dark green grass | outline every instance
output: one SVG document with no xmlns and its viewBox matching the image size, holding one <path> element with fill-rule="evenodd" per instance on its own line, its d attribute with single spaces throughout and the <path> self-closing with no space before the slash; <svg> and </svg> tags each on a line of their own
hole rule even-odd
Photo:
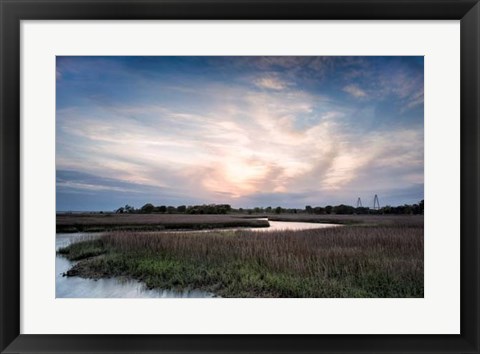
<svg viewBox="0 0 480 354">
<path fill-rule="evenodd" d="M 106 249 L 102 240 L 96 239 L 89 240 L 85 240 L 77 243 L 72 244 L 68 247 L 59 249 L 58 253 L 65 256 L 69 259 L 73 261 L 84 259 L 97 256 L 106 253 Z"/>
<path fill-rule="evenodd" d="M 69 258 L 77 260 L 88 257 L 77 264 L 69 274 L 86 277 L 127 276 L 143 281 L 151 288 L 176 289 L 202 289 L 224 297 L 423 297 L 423 227 L 408 227 L 396 226 L 382 227 L 366 226 L 360 227 L 345 227 L 298 231 L 260 232 L 246 231 L 183 233 L 143 233 L 121 232 L 111 233 L 94 240 L 80 242 L 58 252 Z M 90 258 L 96 253 L 102 256 Z"/>
</svg>

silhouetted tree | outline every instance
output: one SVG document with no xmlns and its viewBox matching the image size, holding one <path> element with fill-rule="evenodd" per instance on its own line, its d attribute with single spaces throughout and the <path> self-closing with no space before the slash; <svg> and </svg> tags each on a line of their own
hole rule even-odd
<svg viewBox="0 0 480 354">
<path fill-rule="evenodd" d="M 152 213 L 154 209 L 155 208 L 153 204 L 149 203 L 148 203 L 144 205 L 143 205 L 140 210 L 142 214 L 143 213 Z"/>
<path fill-rule="evenodd" d="M 355 210 L 355 208 L 351 206 L 347 206 L 347 205 L 342 204 L 337 206 L 336 205 L 333 209 L 333 212 L 336 214 L 353 214 Z"/>
</svg>

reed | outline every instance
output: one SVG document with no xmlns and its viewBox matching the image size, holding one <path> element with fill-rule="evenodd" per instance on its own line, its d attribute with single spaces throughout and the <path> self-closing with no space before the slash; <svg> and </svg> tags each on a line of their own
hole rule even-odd
<svg viewBox="0 0 480 354">
<path fill-rule="evenodd" d="M 92 249 L 93 242 L 101 257 L 86 259 L 75 266 L 73 274 L 88 277 L 95 273 L 104 276 L 128 276 L 144 281 L 151 287 L 182 289 L 194 288 L 212 291 L 221 296 L 232 297 L 423 297 L 423 226 L 354 226 L 296 231 L 261 232 L 241 230 L 237 231 L 215 231 L 192 233 L 166 233 L 116 232 L 108 233 L 96 240 L 80 242 L 60 251 L 70 259 L 73 254 L 79 259 L 78 248 Z"/>
</svg>

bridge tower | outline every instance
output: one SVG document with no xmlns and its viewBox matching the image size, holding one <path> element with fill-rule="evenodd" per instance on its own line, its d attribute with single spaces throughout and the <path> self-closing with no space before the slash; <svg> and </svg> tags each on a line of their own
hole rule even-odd
<svg viewBox="0 0 480 354">
<path fill-rule="evenodd" d="M 357 208 L 362 207 L 362 204 L 361 199 L 362 198 L 358 197 L 356 206 Z"/>
<path fill-rule="evenodd" d="M 373 208 L 375 210 L 379 210 L 380 208 L 379 200 L 377 195 L 376 193 L 374 197 Z"/>
</svg>

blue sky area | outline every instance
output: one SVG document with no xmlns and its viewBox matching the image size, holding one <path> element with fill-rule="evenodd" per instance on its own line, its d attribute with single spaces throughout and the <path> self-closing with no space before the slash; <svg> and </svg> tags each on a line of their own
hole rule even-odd
<svg viewBox="0 0 480 354">
<path fill-rule="evenodd" d="M 278 206 L 303 208 L 307 205 L 318 206 L 344 204 L 355 205 L 359 196 L 365 206 L 372 206 L 374 194 L 378 194 L 382 206 L 416 203 L 424 198 L 424 57 L 81 57 L 62 56 L 56 58 L 56 191 L 57 211 L 113 210 L 125 204 L 139 207 L 148 202 L 158 205 L 187 205 L 209 203 L 227 203 L 235 207 Z"/>
</svg>

